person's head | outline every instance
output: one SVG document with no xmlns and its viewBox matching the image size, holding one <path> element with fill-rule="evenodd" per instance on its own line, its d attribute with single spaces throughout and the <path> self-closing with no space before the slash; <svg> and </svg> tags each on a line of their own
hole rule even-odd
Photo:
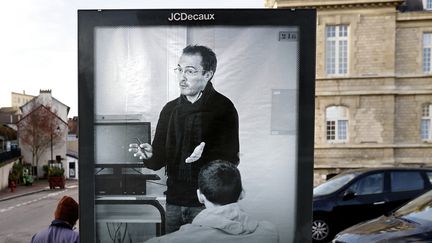
<svg viewBox="0 0 432 243">
<path fill-rule="evenodd" d="M 197 191 L 198 198 L 201 203 L 203 203 L 207 200 L 214 204 L 219 205 L 224 205 L 237 202 L 243 196 L 243 192 L 240 172 L 235 165 L 226 161 L 221 160 L 217 160 L 211 162 L 202 168 L 198 176 L 198 185 L 199 189 Z"/>
<path fill-rule="evenodd" d="M 189 100 L 191 98 L 196 98 L 205 87 L 207 83 L 211 80 L 216 70 L 217 62 L 216 56 L 214 52 L 209 48 L 204 46 L 196 45 L 189 45 L 183 49 L 183 51 L 178 63 L 176 70 L 181 94 L 186 96 Z"/>
<path fill-rule="evenodd" d="M 72 226 L 76 225 L 75 224 L 78 219 L 79 210 L 79 206 L 77 202 L 71 197 L 67 196 L 63 196 L 59 202 L 55 211 L 54 216 L 56 220 L 59 220 L 64 221 L 68 223 Z"/>
</svg>

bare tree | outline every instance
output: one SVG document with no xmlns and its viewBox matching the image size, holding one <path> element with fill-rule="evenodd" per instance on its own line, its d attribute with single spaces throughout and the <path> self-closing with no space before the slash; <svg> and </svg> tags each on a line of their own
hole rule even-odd
<svg viewBox="0 0 432 243">
<path fill-rule="evenodd" d="M 26 146 L 32 153 L 32 166 L 36 166 L 38 169 L 40 157 L 50 148 L 60 142 L 63 142 L 62 135 L 62 131 L 65 126 L 63 121 L 57 116 L 55 111 L 51 111 L 50 107 L 47 107 L 43 105 L 38 105 L 34 100 L 31 105 L 30 112 L 21 119 L 18 124 L 19 137 L 23 146 Z"/>
</svg>

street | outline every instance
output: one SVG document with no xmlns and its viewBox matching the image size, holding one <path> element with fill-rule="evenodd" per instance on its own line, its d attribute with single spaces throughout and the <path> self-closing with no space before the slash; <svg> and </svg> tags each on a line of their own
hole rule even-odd
<svg viewBox="0 0 432 243">
<path fill-rule="evenodd" d="M 21 243 L 30 242 L 31 237 L 36 233 L 47 227 L 53 219 L 55 210 L 59 199 L 65 195 L 71 196 L 78 202 L 78 188 L 75 184 L 64 189 L 49 190 L 0 202 L 0 243 Z"/>
</svg>

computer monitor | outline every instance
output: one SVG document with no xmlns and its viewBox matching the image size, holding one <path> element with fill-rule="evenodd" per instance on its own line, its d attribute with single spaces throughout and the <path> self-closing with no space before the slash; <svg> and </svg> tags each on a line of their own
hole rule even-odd
<svg viewBox="0 0 432 243">
<path fill-rule="evenodd" d="M 134 143 L 138 143 L 138 139 L 144 143 L 150 143 L 150 122 L 144 122 L 112 121 L 100 121 L 95 124 L 95 164 L 118 164 L 139 163 L 143 162 L 138 157 L 134 157 L 133 153 L 129 152 L 129 144 Z"/>
<path fill-rule="evenodd" d="M 158 179 L 156 175 L 148 175 L 142 174 L 139 168 L 144 167 L 143 161 L 136 157 L 134 157 L 132 152 L 129 152 L 129 144 L 134 143 L 139 143 L 138 140 L 142 143 L 150 143 L 150 122 L 143 122 L 134 120 L 129 117 L 115 116 L 98 116 L 94 128 L 95 134 L 95 190 L 97 195 L 141 195 L 146 194 L 146 180 L 153 179 Z"/>
</svg>

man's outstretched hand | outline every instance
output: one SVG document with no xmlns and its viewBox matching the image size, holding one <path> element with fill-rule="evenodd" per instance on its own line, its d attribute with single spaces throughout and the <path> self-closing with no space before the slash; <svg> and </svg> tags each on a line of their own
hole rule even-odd
<svg viewBox="0 0 432 243">
<path fill-rule="evenodd" d="M 139 157 L 139 159 L 150 159 L 152 156 L 152 152 L 153 150 L 151 145 L 147 143 L 139 144 L 135 143 L 131 143 L 133 144 L 129 144 L 129 152 L 133 152 L 134 153 L 134 157 Z"/>
<path fill-rule="evenodd" d="M 201 156 L 203 152 L 205 145 L 204 141 L 203 143 L 202 141 L 194 150 L 192 154 L 184 161 L 187 163 L 191 163 L 196 161 L 201 158 Z"/>
</svg>

